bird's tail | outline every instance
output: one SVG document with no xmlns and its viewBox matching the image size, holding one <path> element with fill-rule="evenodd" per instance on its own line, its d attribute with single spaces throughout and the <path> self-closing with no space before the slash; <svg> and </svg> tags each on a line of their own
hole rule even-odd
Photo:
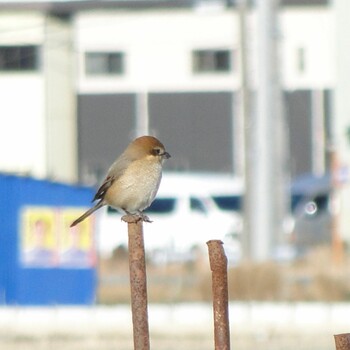
<svg viewBox="0 0 350 350">
<path fill-rule="evenodd" d="M 94 212 L 106 204 L 101 201 L 98 203 L 93 207 L 88 210 L 82 215 L 73 222 L 70 226 L 71 227 L 75 226 L 76 225 L 85 219 Z"/>
</svg>

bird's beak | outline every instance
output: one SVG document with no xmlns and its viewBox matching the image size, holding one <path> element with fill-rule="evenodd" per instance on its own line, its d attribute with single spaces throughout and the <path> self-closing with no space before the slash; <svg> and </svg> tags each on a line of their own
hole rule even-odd
<svg viewBox="0 0 350 350">
<path fill-rule="evenodd" d="M 162 155 L 163 158 L 167 159 L 171 158 L 171 156 L 168 152 L 164 152 Z"/>
</svg>

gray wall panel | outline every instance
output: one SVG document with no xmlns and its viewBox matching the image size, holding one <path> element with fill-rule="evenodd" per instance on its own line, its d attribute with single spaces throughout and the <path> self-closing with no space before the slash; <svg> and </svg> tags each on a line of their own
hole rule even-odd
<svg viewBox="0 0 350 350">
<path fill-rule="evenodd" d="M 227 92 L 212 92 L 198 93 L 192 92 L 190 93 L 163 93 L 151 94 L 149 104 L 151 118 L 150 123 L 150 127 L 166 144 L 173 157 L 168 165 L 169 167 L 194 171 L 228 171 L 232 170 L 232 103 L 232 94 Z"/>
<path fill-rule="evenodd" d="M 84 182 L 97 180 L 92 177 L 99 178 L 104 175 L 110 165 L 135 135 L 134 129 L 135 111 L 135 99 L 133 94 L 108 94 L 104 95 L 80 95 L 78 98 L 78 134 L 79 176 Z"/>
<path fill-rule="evenodd" d="M 160 138 L 165 144 L 172 157 L 166 164 L 166 169 L 175 169 L 197 171 L 216 171 L 223 172 L 232 170 L 233 139 L 232 120 L 233 94 L 229 92 L 183 92 L 179 93 L 150 93 L 149 98 L 150 133 Z M 78 96 L 79 158 L 80 179 L 86 182 L 99 178 L 103 175 L 115 158 L 135 135 L 135 94 L 82 95 Z M 292 177 L 311 171 L 311 94 L 309 90 L 285 92 L 286 119 L 289 130 L 290 168 Z"/>
<path fill-rule="evenodd" d="M 311 128 L 311 94 L 310 90 L 297 90 L 299 91 L 287 92 L 285 94 L 286 117 L 289 128 L 290 165 L 290 168 L 292 177 L 312 171 L 312 151 Z"/>
</svg>

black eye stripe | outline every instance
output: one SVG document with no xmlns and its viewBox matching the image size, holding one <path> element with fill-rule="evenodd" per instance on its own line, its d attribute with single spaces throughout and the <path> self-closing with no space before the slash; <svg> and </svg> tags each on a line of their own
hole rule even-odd
<svg viewBox="0 0 350 350">
<path fill-rule="evenodd" d="M 161 153 L 161 149 L 157 148 L 153 148 L 155 149 L 152 149 L 151 153 L 154 155 L 159 155 Z"/>
</svg>

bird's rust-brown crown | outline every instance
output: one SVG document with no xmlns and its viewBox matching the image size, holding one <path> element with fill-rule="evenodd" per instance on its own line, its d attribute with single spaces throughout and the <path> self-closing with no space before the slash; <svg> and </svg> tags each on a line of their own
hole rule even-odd
<svg viewBox="0 0 350 350">
<path fill-rule="evenodd" d="M 165 152 L 165 148 L 163 144 L 156 138 L 152 136 L 142 136 L 135 139 L 135 140 L 130 143 L 126 150 L 126 152 L 134 158 L 138 159 L 148 155 L 155 155 L 153 156 L 166 154 L 168 155 L 169 154 Z"/>
</svg>

